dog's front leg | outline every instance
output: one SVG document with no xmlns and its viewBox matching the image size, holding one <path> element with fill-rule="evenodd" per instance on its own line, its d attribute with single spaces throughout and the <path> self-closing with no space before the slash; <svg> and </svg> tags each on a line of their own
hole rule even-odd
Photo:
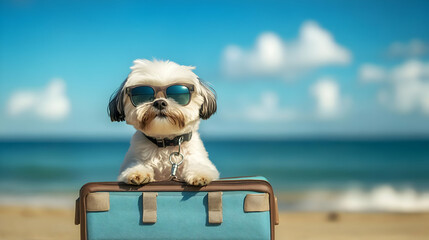
<svg viewBox="0 0 429 240">
<path fill-rule="evenodd" d="M 196 186 L 203 186 L 209 184 L 210 182 L 219 178 L 219 172 L 213 164 L 208 158 L 197 158 L 190 156 L 185 164 L 181 177 L 185 180 L 188 184 Z"/>
<path fill-rule="evenodd" d="M 124 182 L 128 184 L 139 185 L 154 181 L 154 173 L 153 168 L 143 165 L 145 164 L 137 163 L 136 165 L 126 168 L 121 172 L 118 178 L 118 180 Z"/>
</svg>

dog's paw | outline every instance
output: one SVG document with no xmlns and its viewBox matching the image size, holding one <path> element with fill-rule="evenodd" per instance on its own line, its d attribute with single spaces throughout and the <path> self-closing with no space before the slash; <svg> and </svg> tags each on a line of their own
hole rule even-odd
<svg viewBox="0 0 429 240">
<path fill-rule="evenodd" d="M 182 177 L 186 182 L 187 184 L 195 186 L 204 186 L 219 178 L 219 173 L 214 167 L 210 168 L 203 166 L 195 165 L 194 163 L 193 168 L 189 168 L 184 171 L 182 175 Z"/>
<path fill-rule="evenodd" d="M 202 175 L 200 176 L 195 176 L 186 178 L 185 180 L 189 185 L 198 186 L 204 186 L 209 184 L 213 179 L 207 176 L 202 176 Z"/>
<path fill-rule="evenodd" d="M 137 185 L 145 184 L 151 181 L 152 181 L 153 178 L 150 173 L 147 173 L 136 172 L 129 174 L 127 178 L 127 182 L 128 184 Z"/>
<path fill-rule="evenodd" d="M 118 180 L 132 185 L 138 185 L 145 184 L 154 180 L 154 175 L 153 170 L 142 165 L 138 165 L 127 169 L 122 172 L 118 178 Z"/>
</svg>

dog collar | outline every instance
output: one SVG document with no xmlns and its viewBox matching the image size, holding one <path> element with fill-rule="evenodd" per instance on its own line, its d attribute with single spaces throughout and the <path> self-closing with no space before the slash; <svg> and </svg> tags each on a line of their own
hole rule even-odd
<svg viewBox="0 0 429 240">
<path fill-rule="evenodd" d="M 182 138 L 182 142 L 185 141 L 189 141 L 192 137 L 192 132 L 190 132 L 185 134 L 177 136 L 172 139 L 165 138 L 161 139 L 156 138 L 148 136 L 144 134 L 145 137 L 160 148 L 164 148 L 168 146 L 175 146 L 179 145 L 179 139 Z"/>
</svg>

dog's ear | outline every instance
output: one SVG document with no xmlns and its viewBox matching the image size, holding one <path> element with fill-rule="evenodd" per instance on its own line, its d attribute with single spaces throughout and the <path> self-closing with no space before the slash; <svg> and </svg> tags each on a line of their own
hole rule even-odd
<svg viewBox="0 0 429 240">
<path fill-rule="evenodd" d="M 215 90 L 199 78 L 198 79 L 200 84 L 201 90 L 201 94 L 203 97 L 204 101 L 200 109 L 200 118 L 205 119 L 203 120 L 207 119 L 216 112 L 217 109 L 216 94 Z"/>
<path fill-rule="evenodd" d="M 115 121 L 119 122 L 125 120 L 124 106 L 123 99 L 125 91 L 124 86 L 128 78 L 120 85 L 120 86 L 112 95 L 110 98 L 108 106 L 108 113 L 112 122 Z"/>
</svg>

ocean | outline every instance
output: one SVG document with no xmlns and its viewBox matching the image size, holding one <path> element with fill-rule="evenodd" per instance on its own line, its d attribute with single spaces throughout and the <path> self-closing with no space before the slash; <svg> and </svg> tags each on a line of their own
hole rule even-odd
<svg viewBox="0 0 429 240">
<path fill-rule="evenodd" d="M 294 140 L 272 141 L 234 140 L 205 140 L 205 145 L 211 159 L 215 164 L 223 177 L 240 176 L 266 176 L 272 184 L 279 199 L 281 209 L 295 211 L 397 211 L 402 212 L 429 211 L 429 140 Z M 2 141 L 0 145 L 0 203 L 19 202 L 26 198 L 26 203 L 43 202 L 43 196 L 77 196 L 79 188 L 86 182 L 99 181 L 115 181 L 118 174 L 119 167 L 129 146 L 128 141 L 16 141 L 12 142 Z"/>
</svg>

